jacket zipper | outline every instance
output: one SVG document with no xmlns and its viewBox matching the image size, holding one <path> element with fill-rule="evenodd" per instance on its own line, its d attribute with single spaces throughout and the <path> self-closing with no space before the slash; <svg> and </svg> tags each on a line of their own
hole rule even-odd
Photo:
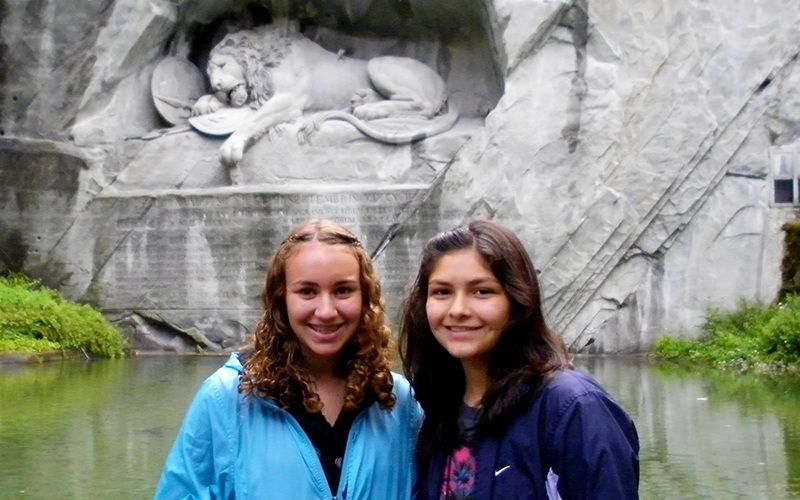
<svg viewBox="0 0 800 500">
<path fill-rule="evenodd" d="M 342 469 L 340 475 L 339 500 L 346 500 L 347 496 L 347 492 L 350 482 L 350 470 L 348 457 L 352 452 L 352 444 L 355 440 L 359 432 L 359 426 L 357 425 L 364 417 L 365 409 L 362 409 L 353 421 L 351 427 L 346 445 Z M 332 499 L 337 500 L 336 494 Z"/>
</svg>

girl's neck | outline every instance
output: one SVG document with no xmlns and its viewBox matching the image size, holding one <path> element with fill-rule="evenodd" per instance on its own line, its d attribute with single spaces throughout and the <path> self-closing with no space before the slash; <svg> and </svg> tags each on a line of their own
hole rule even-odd
<svg viewBox="0 0 800 500">
<path fill-rule="evenodd" d="M 304 366 L 307 371 L 315 381 L 337 378 L 338 361 L 338 357 L 324 357 L 318 356 L 313 353 L 309 352 L 304 349 L 303 356 L 303 362 Z"/>
<path fill-rule="evenodd" d="M 465 377 L 465 389 L 463 397 L 463 402 L 471 407 L 477 407 L 481 406 L 483 397 L 487 391 L 490 384 L 488 364 L 480 362 L 472 362 L 462 361 L 462 365 Z"/>
<path fill-rule="evenodd" d="M 332 427 L 334 425 L 344 405 L 344 399 L 346 392 L 346 381 L 342 378 L 331 375 L 323 379 L 317 378 L 315 382 L 315 388 L 320 400 L 323 404 L 322 413 L 325 418 Z"/>
<path fill-rule="evenodd" d="M 323 405 L 322 414 L 331 426 L 334 425 L 343 407 L 346 390 L 346 380 L 337 373 L 338 360 L 335 358 L 323 358 L 306 356 L 306 368 L 314 382 L 316 391 Z"/>
</svg>

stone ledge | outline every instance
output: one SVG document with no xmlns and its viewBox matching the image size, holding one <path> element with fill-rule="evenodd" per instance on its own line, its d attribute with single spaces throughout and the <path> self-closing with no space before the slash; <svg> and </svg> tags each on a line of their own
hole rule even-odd
<svg viewBox="0 0 800 500">
<path fill-rule="evenodd" d="M 172 189 L 140 189 L 120 191 L 112 187 L 103 191 L 97 198 L 122 198 L 178 196 L 183 197 L 247 194 L 323 194 L 349 192 L 357 193 L 407 191 L 416 191 L 428 189 L 430 185 L 426 183 L 379 185 L 360 183 L 347 183 L 313 184 L 309 183 L 275 184 L 259 184 L 200 188 Z"/>
</svg>

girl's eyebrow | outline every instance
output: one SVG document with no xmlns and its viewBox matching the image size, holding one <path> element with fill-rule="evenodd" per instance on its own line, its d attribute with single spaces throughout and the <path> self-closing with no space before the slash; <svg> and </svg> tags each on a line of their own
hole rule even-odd
<svg viewBox="0 0 800 500">
<path fill-rule="evenodd" d="M 289 283 L 288 282 L 288 286 L 315 286 L 313 287 L 319 286 L 319 283 L 315 281 L 306 280 L 304 281 L 297 281 Z M 343 279 L 345 280 L 340 280 L 333 283 L 334 287 L 335 286 L 346 284 L 356 284 L 360 281 L 356 279 Z"/>
<path fill-rule="evenodd" d="M 318 286 L 318 283 L 311 281 L 296 281 L 288 283 L 289 286 Z"/>
<path fill-rule="evenodd" d="M 343 285 L 349 285 L 358 284 L 360 280 L 354 279 L 347 279 L 345 280 L 341 280 L 334 283 L 334 286 Z"/>
<path fill-rule="evenodd" d="M 501 283 L 496 278 L 492 276 L 493 277 L 487 277 L 477 278 L 468 282 L 468 285 L 472 286 L 488 284 L 495 284 L 499 285 Z"/>
<path fill-rule="evenodd" d="M 488 277 L 482 277 L 476 278 L 467 282 L 467 286 L 475 286 L 485 284 L 501 284 L 496 278 L 487 276 Z M 453 285 L 450 281 L 439 279 L 433 279 L 428 281 L 430 286 L 432 284 L 437 285 Z"/>
</svg>

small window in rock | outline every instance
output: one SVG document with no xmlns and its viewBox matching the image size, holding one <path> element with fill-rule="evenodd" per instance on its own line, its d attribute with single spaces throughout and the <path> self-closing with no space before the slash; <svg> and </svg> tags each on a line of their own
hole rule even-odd
<svg viewBox="0 0 800 500">
<path fill-rule="evenodd" d="M 800 191 L 798 188 L 798 179 L 800 179 L 800 148 L 796 148 L 781 147 L 772 150 L 770 156 L 771 164 L 770 175 L 772 183 L 772 202 L 776 205 L 800 205 Z"/>
<path fill-rule="evenodd" d="M 780 179 L 774 179 L 774 203 L 778 204 L 791 203 L 795 203 L 794 196 L 794 180 Z"/>
</svg>

